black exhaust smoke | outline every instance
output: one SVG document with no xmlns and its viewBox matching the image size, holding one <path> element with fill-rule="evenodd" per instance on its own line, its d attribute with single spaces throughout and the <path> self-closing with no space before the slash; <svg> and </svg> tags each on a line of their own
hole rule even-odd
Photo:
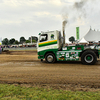
<svg viewBox="0 0 100 100">
<path fill-rule="evenodd" d="M 63 46 L 65 46 L 65 27 L 67 23 L 67 20 L 64 20 L 62 24 L 62 28 L 63 36 L 64 41 L 63 42 Z"/>
</svg>

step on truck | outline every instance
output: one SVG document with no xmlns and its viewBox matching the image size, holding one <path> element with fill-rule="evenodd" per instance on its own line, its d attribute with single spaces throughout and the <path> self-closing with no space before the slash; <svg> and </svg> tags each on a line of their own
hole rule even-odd
<svg viewBox="0 0 100 100">
<path fill-rule="evenodd" d="M 65 45 L 64 40 L 65 40 L 64 37 L 61 36 L 61 32 L 57 30 L 56 31 L 52 31 L 44 32 L 39 33 L 39 37 L 37 45 L 38 59 L 41 59 L 42 62 L 44 58 L 45 60 L 45 61 L 49 63 L 53 63 L 57 61 L 80 61 L 81 59 L 82 64 L 92 65 L 96 63 L 97 62 L 97 58 L 99 58 L 99 50 L 95 48 L 93 49 L 89 48 L 85 48 L 84 45 L 79 45 L 79 44 L 67 46 Z"/>
</svg>

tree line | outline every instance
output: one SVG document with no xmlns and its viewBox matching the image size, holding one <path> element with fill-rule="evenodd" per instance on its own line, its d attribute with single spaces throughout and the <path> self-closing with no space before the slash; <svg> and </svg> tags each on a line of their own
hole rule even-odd
<svg viewBox="0 0 100 100">
<path fill-rule="evenodd" d="M 2 40 L 2 44 L 5 45 L 10 45 L 17 44 L 15 45 L 26 43 L 32 43 L 30 42 L 35 43 L 39 40 L 38 39 L 36 36 L 29 37 L 28 39 L 24 39 L 26 38 L 22 36 L 23 37 L 20 37 L 19 41 L 14 38 L 8 39 L 9 38 L 5 38 Z M 75 40 L 75 39 L 72 35 L 69 39 L 69 41 L 73 43 Z"/>
<path fill-rule="evenodd" d="M 14 38 L 8 39 L 9 38 L 5 38 L 2 40 L 2 44 L 5 45 L 10 45 L 17 44 L 15 45 L 26 43 L 32 43 L 30 42 L 35 43 L 39 40 L 38 39 L 36 36 L 29 37 L 28 39 L 24 39 L 26 38 L 22 36 L 23 37 L 20 37 L 19 41 Z"/>
</svg>

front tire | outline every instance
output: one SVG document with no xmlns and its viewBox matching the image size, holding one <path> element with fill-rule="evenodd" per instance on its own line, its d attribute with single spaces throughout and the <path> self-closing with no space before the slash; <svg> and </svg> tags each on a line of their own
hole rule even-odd
<svg viewBox="0 0 100 100">
<path fill-rule="evenodd" d="M 55 55 L 52 53 L 48 53 L 47 55 L 46 53 L 45 59 L 47 63 L 54 63 L 56 60 Z"/>
<path fill-rule="evenodd" d="M 81 62 L 84 64 L 89 65 L 93 65 L 97 62 L 97 58 L 96 54 L 92 51 L 88 50 L 89 51 L 85 51 L 82 55 L 81 58 Z"/>
</svg>

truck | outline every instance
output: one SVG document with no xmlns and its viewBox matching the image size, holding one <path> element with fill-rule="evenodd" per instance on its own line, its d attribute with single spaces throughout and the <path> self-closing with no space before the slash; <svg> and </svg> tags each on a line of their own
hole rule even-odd
<svg viewBox="0 0 100 100">
<path fill-rule="evenodd" d="M 53 63 L 57 61 L 81 61 L 83 65 L 84 64 L 89 65 L 94 65 L 97 61 L 97 60 L 99 57 L 99 49 L 95 48 L 91 49 L 93 48 L 85 48 L 85 46 L 83 45 L 78 44 L 70 45 L 66 45 L 65 42 L 65 38 L 64 34 L 62 37 L 61 35 L 61 31 L 55 30 L 56 31 L 51 31 L 43 32 L 39 33 L 39 37 L 38 41 L 37 46 L 38 60 L 39 58 L 42 62 L 45 59 L 46 62 L 49 63 Z"/>
</svg>

